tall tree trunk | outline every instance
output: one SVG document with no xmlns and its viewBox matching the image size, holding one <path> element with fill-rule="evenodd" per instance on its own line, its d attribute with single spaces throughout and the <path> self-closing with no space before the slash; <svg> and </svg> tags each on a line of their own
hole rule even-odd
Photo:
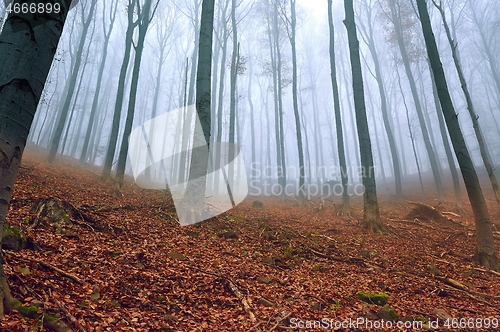
<svg viewBox="0 0 500 332">
<path fill-rule="evenodd" d="M 129 138 L 132 128 L 136 103 L 140 69 L 146 34 L 153 15 L 156 9 L 156 6 L 151 14 L 152 0 L 146 0 L 142 6 L 142 7 L 137 6 L 138 16 L 139 16 L 137 45 L 135 47 L 135 56 L 128 105 L 128 109 L 119 155 L 117 164 L 116 179 L 119 187 L 123 187 L 123 182 L 127 158 L 129 143 Z"/>
<path fill-rule="evenodd" d="M 79 159 L 80 163 L 84 163 L 87 159 L 87 155 L 92 131 L 94 127 L 94 121 L 97 110 L 98 102 L 100 94 L 104 72 L 105 65 L 107 57 L 109 42 L 113 29 L 116 16 L 116 12 L 118 7 L 118 0 L 111 2 L 110 21 L 107 32 L 103 22 L 104 37 L 103 48 L 100 61 L 100 65 L 97 77 L 97 80 L 90 113 L 88 122 L 86 127 L 82 150 Z M 103 17 L 105 10 L 106 6 L 104 1 Z"/>
<path fill-rule="evenodd" d="M 353 6 L 353 0 L 344 0 L 345 12 L 346 17 L 344 21 L 348 35 L 352 74 L 352 79 L 357 127 L 360 150 L 361 166 L 363 168 L 362 177 L 362 182 L 365 188 L 364 195 L 364 216 L 363 221 L 364 227 L 374 232 L 386 232 L 386 226 L 381 223 L 377 197 L 371 142 L 368 125 L 366 111 L 364 91 L 358 40 L 357 37 Z"/>
<path fill-rule="evenodd" d="M 68 114 L 70 105 L 74 94 L 79 71 L 82 61 L 82 56 L 83 50 L 87 36 L 88 29 L 93 18 L 94 11 L 98 0 L 91 0 L 89 12 L 85 19 L 83 13 L 81 18 L 84 18 L 82 32 L 76 56 L 75 64 L 72 70 L 69 81 L 69 87 L 61 113 L 61 116 L 58 121 L 52 140 L 48 157 L 48 162 L 53 162 L 57 153 L 61 138 Z"/>
<path fill-rule="evenodd" d="M 284 120 L 283 115 L 282 85 L 282 60 L 280 42 L 280 33 L 278 21 L 279 12 L 278 9 L 278 1 L 274 1 L 274 38 L 276 61 L 277 91 L 278 113 L 277 115 L 279 120 L 279 138 L 278 143 L 280 146 L 279 150 L 280 154 L 281 167 L 278 171 L 278 175 L 281 188 L 281 195 L 283 201 L 286 195 L 285 189 L 287 180 L 287 172 L 285 154 Z"/>
<path fill-rule="evenodd" d="M 400 159 L 393 130 L 393 126 L 390 119 L 390 116 L 387 104 L 387 100 L 384 81 L 382 74 L 382 70 L 373 34 L 373 28 L 371 8 L 367 14 L 367 29 L 361 22 L 360 24 L 366 34 L 368 47 L 374 64 L 375 74 L 375 78 L 377 82 L 380 99 L 380 106 L 385 130 L 389 143 L 391 154 L 394 173 L 396 197 L 402 200 L 403 196 L 401 173 Z"/>
<path fill-rule="evenodd" d="M 223 11 L 224 24 L 223 27 L 223 36 L 222 55 L 220 73 L 218 94 L 217 115 L 217 123 L 216 142 L 220 143 L 222 140 L 223 114 L 224 89 L 225 75 L 226 65 L 227 51 L 228 35 L 226 17 L 226 13 L 228 6 L 229 1 L 227 1 Z M 216 170 L 220 169 L 221 159 L 220 149 L 220 145 L 218 143 L 216 147 L 217 152 L 215 154 L 215 168 Z M 220 177 L 219 172 L 216 172 L 214 179 L 215 185 L 215 192 L 218 193 L 219 191 L 219 183 Z M 215 94 L 215 91 L 211 92 Z"/>
<path fill-rule="evenodd" d="M 3 66 L 0 75 L 0 239 L 1 239 L 14 185 L 29 132 L 58 44 L 70 6 L 71 0 L 60 0 L 61 10 L 46 17 L 40 25 L 40 14 L 20 13 L 8 16 L 0 36 L 0 62 Z M 3 268 L 3 264 L 0 264 L 0 317 L 3 317 L 5 311 L 19 308 L 22 304 L 12 296 Z"/>
<path fill-rule="evenodd" d="M 432 29 L 426 2 L 425 0 L 417 0 L 417 4 L 428 55 L 432 68 L 443 112 L 453 145 L 460 167 L 467 191 L 473 212 L 476 226 L 476 247 L 475 260 L 486 267 L 491 269 L 500 270 L 500 264 L 496 253 L 491 221 L 489 215 L 478 177 L 464 139 L 453 104 L 451 99 L 435 39 Z"/>
<path fill-rule="evenodd" d="M 136 0 L 128 0 L 127 14 L 128 16 L 128 24 L 126 32 L 124 57 L 122 63 L 118 82 L 118 86 L 111 131 L 106 155 L 102 173 L 101 180 L 106 180 L 110 177 L 113 161 L 117 146 L 118 137 L 121 115 L 125 90 L 126 76 L 130 59 L 133 37 L 135 28 L 138 22 L 134 22 L 134 11 Z"/>
<path fill-rule="evenodd" d="M 296 132 L 299 161 L 299 186 L 298 190 L 299 196 L 299 205 L 303 205 L 305 202 L 305 196 L 304 187 L 305 175 L 304 160 L 302 139 L 300 117 L 298 106 L 297 87 L 297 61 L 296 46 L 295 42 L 296 38 L 296 23 L 295 0 L 290 0 L 291 14 L 291 32 L 289 37 L 292 51 L 292 87 L 293 107 L 294 111 Z"/>
<path fill-rule="evenodd" d="M 233 147 L 235 143 L 236 128 L 236 118 L 237 96 L 237 81 L 239 62 L 239 46 L 237 29 L 236 14 L 236 0 L 232 0 L 231 14 L 232 36 L 233 47 L 232 54 L 231 62 L 230 83 L 230 103 L 229 126 L 229 142 L 230 144 L 228 161 L 232 161 L 234 158 L 234 154 L 235 152 Z M 232 180 L 234 176 L 234 168 L 230 167 L 228 171 L 228 178 Z"/>
<path fill-rule="evenodd" d="M 187 96 L 187 102 L 185 102 L 185 106 L 184 111 L 188 112 L 187 106 L 193 105 L 195 101 L 196 66 L 198 62 L 199 48 L 199 35 L 200 31 L 199 26 L 199 14 L 200 0 L 195 0 L 194 5 L 194 18 L 192 18 L 193 22 L 194 34 L 194 47 L 192 55 L 191 63 L 191 67 L 189 84 L 189 88 Z M 186 175 L 185 172 L 187 168 L 187 164 L 189 160 L 181 156 L 179 170 L 179 183 L 184 183 L 186 179 Z M 184 130 L 182 137 L 181 151 L 186 151 L 189 143 L 189 138 L 187 134 L 190 130 Z M 185 113 L 184 119 L 183 128 L 191 128 L 191 123 L 192 115 Z"/>
<path fill-rule="evenodd" d="M 400 24 L 400 14 L 397 12 L 395 0 L 389 0 L 392 21 L 394 26 L 398 45 L 400 52 L 406 75 L 407 75 L 417 114 L 422 134 L 430 164 L 439 199 L 444 201 L 444 193 L 442 180 L 440 174 L 435 152 L 432 146 L 424 116 L 414 77 L 410 66 L 410 62 L 406 48 L 401 25 Z"/>
<path fill-rule="evenodd" d="M 195 134 L 193 140 L 193 147 L 201 147 L 195 150 L 193 149 L 189 171 L 189 179 L 187 187 L 183 197 L 182 208 L 177 210 L 181 224 L 191 224 L 206 219 L 208 216 L 204 208 L 204 204 L 206 188 L 206 177 L 208 169 L 210 144 L 211 104 L 211 78 L 213 27 L 214 11 L 214 0 L 203 0 L 200 26 L 198 63 L 196 85 L 196 112 L 200 121 L 196 121 L 195 130 Z"/>
<path fill-rule="evenodd" d="M 250 111 L 250 119 L 251 141 L 251 176 L 250 183 L 256 180 L 256 176 L 255 167 L 257 163 L 256 156 L 256 145 L 255 122 L 255 114 L 254 105 L 252 99 L 252 93 L 251 86 L 252 88 L 253 68 L 253 63 L 254 62 L 250 61 L 249 66 L 248 84 L 247 91 L 247 97 L 249 105 Z"/>
<path fill-rule="evenodd" d="M 441 6 L 440 6 L 433 0 L 434 4 L 438 9 L 440 11 L 448 41 L 450 45 L 454 62 L 459 78 L 460 82 L 466 101 L 468 111 L 473 124 L 473 128 L 478 142 L 482 159 L 490 180 L 493 189 L 494 195 L 498 205 L 500 205 L 500 190 L 494 171 L 490 158 L 486 144 L 484 140 L 483 134 L 478 121 L 478 117 L 476 113 L 463 71 L 462 70 L 459 57 L 457 50 L 457 44 L 453 41 L 450 30 L 447 23 L 444 11 Z"/>
<path fill-rule="evenodd" d="M 460 210 L 462 207 L 462 196 L 458 174 L 458 171 L 455 164 L 452 153 L 449 141 L 445 123 L 439 100 L 439 98 L 430 62 L 428 62 L 429 68 L 431 75 L 433 93 L 435 106 L 437 111 L 437 115 L 442 139 L 450 171 L 452 178 L 457 209 Z"/>
<path fill-rule="evenodd" d="M 350 214 L 350 203 L 348 191 L 348 183 L 349 179 L 348 176 L 344 142 L 341 113 L 339 92 L 337 80 L 335 46 L 335 34 L 333 21 L 332 0 L 327 0 L 328 2 L 329 41 L 330 64 L 331 74 L 331 78 L 334 106 L 334 110 L 336 126 L 337 142 L 338 155 L 341 173 L 341 180 L 343 189 L 342 194 L 342 214 L 346 215 Z"/>
</svg>

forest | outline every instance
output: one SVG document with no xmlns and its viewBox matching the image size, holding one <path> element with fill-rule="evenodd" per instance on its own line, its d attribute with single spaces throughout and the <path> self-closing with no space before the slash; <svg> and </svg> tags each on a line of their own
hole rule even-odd
<svg viewBox="0 0 500 332">
<path fill-rule="evenodd" d="M 479 331 L 499 329 L 500 315 L 500 189 L 498 184 L 500 156 L 500 6 L 493 0 L 4 0 L 0 2 L 0 251 L 0 331 L 326 331 Z"/>
</svg>

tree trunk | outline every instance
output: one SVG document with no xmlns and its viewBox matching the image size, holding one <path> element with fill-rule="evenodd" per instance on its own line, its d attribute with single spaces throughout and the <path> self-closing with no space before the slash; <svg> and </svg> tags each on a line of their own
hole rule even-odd
<svg viewBox="0 0 500 332">
<path fill-rule="evenodd" d="M 117 0 L 111 4 L 111 13 L 110 15 L 111 19 L 107 32 L 103 23 L 104 37 L 103 50 L 102 52 L 95 90 L 88 122 L 85 132 L 85 136 L 81 153 L 79 159 L 81 163 L 87 161 L 87 154 L 91 136 L 92 130 L 94 126 L 94 121 L 97 110 L 98 103 L 102 82 L 109 44 L 110 37 L 114 26 L 114 22 L 116 17 L 116 12 L 118 5 Z"/>
<path fill-rule="evenodd" d="M 437 115 L 442 139 L 445 150 L 446 155 L 452 178 L 456 203 L 456 207 L 460 210 L 462 207 L 462 196 L 458 174 L 458 171 L 455 164 L 452 153 L 449 141 L 445 123 L 442 112 L 438 94 L 435 82 L 434 77 L 430 63 L 428 63 L 431 74 L 432 86 L 435 105 L 437 111 Z"/>
<path fill-rule="evenodd" d="M 211 76 L 212 54 L 213 27 L 214 11 L 214 0 L 203 0 L 200 28 L 199 47 L 196 87 L 196 112 L 200 121 L 196 121 L 195 130 L 193 141 L 193 147 L 200 147 L 195 150 L 193 148 L 189 172 L 189 179 L 187 187 L 183 197 L 181 208 L 177 210 L 181 224 L 191 224 L 206 219 L 208 215 L 205 210 L 204 204 L 206 188 L 206 177 L 208 169 L 210 144 L 211 104 Z"/>
<path fill-rule="evenodd" d="M 106 180 L 110 177 L 113 161 L 117 146 L 118 137 L 121 115 L 125 90 L 125 83 L 130 57 L 134 32 L 137 22 L 133 22 L 135 4 L 137 0 L 128 0 L 127 14 L 128 16 L 128 23 L 125 40 L 125 50 L 120 72 L 116 99 L 115 104 L 111 131 L 105 160 L 101 177 L 101 180 Z"/>
<path fill-rule="evenodd" d="M 335 46 L 335 36 L 333 20 L 332 4 L 332 0 L 328 0 L 328 10 L 329 32 L 329 44 L 330 60 L 331 78 L 334 106 L 335 120 L 336 124 L 337 144 L 338 153 L 341 172 L 341 180 L 343 189 L 342 194 L 342 214 L 346 215 L 350 215 L 350 203 L 348 191 L 348 183 L 349 179 L 347 169 L 342 123 L 339 92 L 337 80 Z"/>
<path fill-rule="evenodd" d="M 491 222 L 479 180 L 470 155 L 464 140 L 455 110 L 451 99 L 435 39 L 432 29 L 426 2 L 425 0 L 417 0 L 417 4 L 428 55 L 432 68 L 443 112 L 452 142 L 461 170 L 473 212 L 476 226 L 476 247 L 475 260 L 479 263 L 490 269 L 500 270 L 500 264 L 496 254 Z"/>
<path fill-rule="evenodd" d="M 289 37 L 292 51 L 292 89 L 293 105 L 295 120 L 296 129 L 297 145 L 299 160 L 299 186 L 298 190 L 299 198 L 299 205 L 303 205 L 305 202 L 305 198 L 304 185 L 305 177 L 304 160 L 302 139 L 300 118 L 298 106 L 297 87 L 297 60 L 295 38 L 296 40 L 296 21 L 295 4 L 295 0 L 290 0 L 291 12 L 291 33 Z"/>
<path fill-rule="evenodd" d="M 440 200 L 444 200 L 444 192 L 435 152 L 430 141 L 429 134 L 425 121 L 422 108 L 415 81 L 410 65 L 410 62 L 403 36 L 402 28 L 399 22 L 400 17 L 395 7 L 395 0 L 391 0 L 389 1 L 392 20 L 394 25 L 398 45 L 400 52 L 406 75 L 407 75 L 417 114 L 425 145 L 437 191 L 438 197 Z"/>
<path fill-rule="evenodd" d="M 287 172 L 285 154 L 284 120 L 283 115 L 282 86 L 282 60 L 280 44 L 280 37 L 278 19 L 279 14 L 278 7 L 278 1 L 274 1 L 274 36 L 276 68 L 277 100 L 278 104 L 277 115 L 279 122 L 279 140 L 277 137 L 277 142 L 280 146 L 279 150 L 280 156 L 280 168 L 278 171 L 279 182 L 281 187 L 281 195 L 283 201 L 286 195 L 285 189 L 287 180 Z"/>
<path fill-rule="evenodd" d="M 21 13 L 8 16 L 0 36 L 0 62 L 3 66 L 0 75 L 0 238 L 1 240 L 6 216 L 9 206 L 16 177 L 29 132 L 59 41 L 71 2 L 70 0 L 60 0 L 61 11 L 45 17 L 41 25 L 39 14 Z M 4 311 L 17 308 L 22 304 L 12 296 L 4 272 L 3 265 L 0 265 L 0 317 L 4 316 Z"/>
<path fill-rule="evenodd" d="M 132 128 L 135 110 L 135 106 L 137 97 L 137 90 L 138 86 L 140 69 L 146 34 L 153 14 L 155 10 L 155 8 L 150 16 L 152 3 L 153 0 L 146 0 L 140 9 L 138 8 L 138 31 L 139 29 L 137 45 L 135 47 L 135 55 L 129 99 L 128 110 L 119 155 L 117 164 L 116 179 L 119 187 L 123 187 L 123 182 L 127 158 L 129 143 L 129 138 Z"/>
<path fill-rule="evenodd" d="M 457 45 L 453 40 L 446 19 L 444 11 L 441 6 L 439 6 L 433 1 L 438 10 L 440 11 L 448 41 L 450 45 L 454 62 L 459 78 L 460 82 L 466 101 L 468 111 L 473 124 L 473 128 L 479 145 L 481 156 L 492 186 L 497 205 L 500 205 L 500 190 L 494 171 L 489 155 L 482 131 L 479 124 L 478 119 L 479 118 L 476 113 L 463 71 L 462 70 L 459 57 L 457 50 Z"/>
<path fill-rule="evenodd" d="M 359 49 L 359 42 L 357 38 L 356 27 L 354 17 L 353 0 L 344 0 L 345 12 L 346 17 L 344 21 L 347 30 L 350 54 L 352 74 L 352 79 L 356 119 L 360 152 L 362 172 L 362 182 L 365 188 L 364 195 L 364 217 L 363 221 L 364 227 L 374 232 L 382 233 L 386 231 L 386 226 L 381 223 L 377 196 L 371 142 L 366 112 L 361 63 Z"/>
<path fill-rule="evenodd" d="M 79 70 L 82 62 L 82 56 L 83 50 L 87 36 L 88 29 L 93 18 L 94 11 L 98 0 L 91 0 L 90 9 L 83 23 L 83 28 L 76 56 L 76 60 L 69 79 L 69 87 L 61 113 L 61 116 L 58 121 L 51 144 L 48 159 L 49 162 L 53 162 L 57 153 L 61 138 L 68 114 L 72 98 L 74 93 Z"/>
<path fill-rule="evenodd" d="M 237 30 L 236 13 L 236 1 L 232 0 L 231 14 L 232 36 L 233 47 L 232 54 L 231 62 L 230 81 L 230 103 L 229 126 L 229 142 L 230 144 L 228 161 L 233 161 L 235 150 L 231 147 L 233 147 L 235 143 L 236 128 L 236 118 L 237 96 L 237 81 L 239 61 L 239 46 Z M 228 171 L 228 178 L 232 180 L 234 176 L 234 168 L 230 167 Z"/>
<path fill-rule="evenodd" d="M 403 199 L 400 159 L 397 148 L 395 136 L 393 132 L 393 126 L 390 119 L 390 115 L 388 109 L 384 80 L 382 74 L 382 67 L 379 58 L 373 35 L 373 28 L 371 8 L 367 14 L 368 27 L 364 28 L 364 24 L 360 24 L 365 31 L 368 47 L 374 64 L 375 74 L 375 78 L 377 82 L 381 105 L 380 106 L 385 130 L 389 143 L 391 154 L 394 173 L 396 197 Z"/>
</svg>

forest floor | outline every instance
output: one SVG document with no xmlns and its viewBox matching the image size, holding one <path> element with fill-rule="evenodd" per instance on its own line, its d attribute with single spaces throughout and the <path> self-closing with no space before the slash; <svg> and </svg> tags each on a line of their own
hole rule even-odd
<svg viewBox="0 0 500 332">
<path fill-rule="evenodd" d="M 364 231 L 359 222 L 362 217 L 362 201 L 358 198 L 352 201 L 352 218 L 340 217 L 334 203 L 327 202 L 322 208 L 318 199 L 301 208 L 293 199 L 282 202 L 278 199 L 258 198 L 263 204 L 262 210 L 251 206 L 255 198 L 247 198 L 242 204 L 218 217 L 187 227 L 179 226 L 172 201 L 164 192 L 141 189 L 129 181 L 121 191 L 99 180 L 99 169 L 79 166 L 75 161 L 65 160 L 57 164 L 47 164 L 42 154 L 27 150 L 20 170 L 7 223 L 19 226 L 34 243 L 36 250 L 4 251 L 5 269 L 13 295 L 27 305 L 35 305 L 40 308 L 33 318 L 26 318 L 15 312 L 7 313 L 0 325 L 1 331 L 30 331 L 42 329 L 41 313 L 46 312 L 59 317 L 75 330 L 86 331 L 242 331 L 340 330 L 349 331 L 373 330 L 416 331 L 420 324 L 428 330 L 485 330 L 500 323 L 500 275 L 483 269 L 470 261 L 475 247 L 475 230 L 470 205 L 464 204 L 463 214 L 449 213 L 433 218 L 408 216 L 417 205 L 387 195 L 380 198 L 382 219 L 392 233 L 379 235 Z M 442 212 L 451 212 L 454 205 L 429 198 L 411 199 L 435 207 Z M 359 292 L 368 293 L 381 292 L 388 295 L 387 306 L 382 310 L 384 298 L 361 301 Z M 55 212 L 58 202 L 66 209 L 62 216 L 50 218 L 49 206 Z M 496 228 L 497 253 L 500 253 L 500 234 Z"/>
</svg>

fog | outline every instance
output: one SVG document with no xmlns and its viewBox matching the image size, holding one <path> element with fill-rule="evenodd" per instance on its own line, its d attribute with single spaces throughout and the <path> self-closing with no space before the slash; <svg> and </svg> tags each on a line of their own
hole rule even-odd
<svg viewBox="0 0 500 332">
<path fill-rule="evenodd" d="M 214 24 L 211 112 L 212 116 L 211 141 L 230 142 L 230 131 L 232 55 L 239 45 L 236 81 L 234 141 L 241 149 L 249 181 L 259 179 L 260 183 L 277 181 L 279 152 L 281 141 L 288 182 L 296 183 L 299 176 L 296 122 L 293 106 L 292 59 L 290 36 L 290 2 L 282 1 L 276 5 L 272 0 L 236 1 L 234 11 L 237 34 L 233 34 L 232 1 L 216 1 Z M 381 0 L 358 0 L 354 5 L 361 54 L 367 114 L 377 183 L 390 192 L 394 190 L 394 166 L 387 131 L 389 126 L 396 144 L 403 182 L 403 190 L 408 190 L 419 172 L 431 176 L 430 152 L 436 156 L 447 190 L 451 190 L 450 166 L 444 146 L 450 144 L 447 134 L 442 135 L 422 31 L 415 4 L 411 1 Z M 90 16 L 92 0 L 79 2 L 69 14 L 29 136 L 28 145 L 48 150 L 54 147 L 54 136 L 62 113 L 68 111 L 60 139 L 56 143 L 57 153 L 102 166 L 108 149 L 120 75 L 126 46 L 127 0 L 98 1 Z M 158 115 L 195 103 L 196 47 L 202 1 L 176 1 L 152 1 L 151 21 L 146 32 L 135 103 L 129 107 L 129 102 L 139 29 L 134 29 L 132 50 L 126 73 L 116 152 L 112 164 L 114 170 L 118 159 L 128 107 L 134 110 L 132 130 Z M 329 180 L 341 181 L 331 79 L 327 1 L 297 1 L 297 88 L 299 117 L 307 185 L 322 184 Z M 442 4 L 459 56 L 492 164 L 500 164 L 498 111 L 500 106 L 500 8 L 495 0 L 446 0 Z M 347 37 L 344 21 L 343 1 L 334 1 L 335 53 L 345 151 L 350 184 L 360 183 L 360 161 Z M 432 24 L 455 108 L 468 148 L 478 169 L 484 166 L 439 11 L 429 2 Z M 398 42 L 394 19 L 398 20 L 417 94 L 413 94 Z M 432 152 L 426 144 L 414 101 L 418 97 Z M 383 117 L 380 83 L 383 84 L 388 120 Z M 278 61 L 281 68 L 279 86 L 276 78 Z M 129 159 L 126 169 L 127 174 L 133 174 Z M 99 78 L 99 68 L 105 60 L 103 75 Z M 380 67 L 377 73 L 374 55 L 378 57 Z M 5 17 L 5 6 L 1 5 L 0 14 Z M 283 110 L 280 118 L 278 96 Z M 87 135 L 88 147 L 82 155 Z M 75 90 L 68 101 L 69 89 Z M 73 76 L 75 87 L 69 86 Z M 93 107 L 96 115 L 90 119 Z"/>
</svg>

